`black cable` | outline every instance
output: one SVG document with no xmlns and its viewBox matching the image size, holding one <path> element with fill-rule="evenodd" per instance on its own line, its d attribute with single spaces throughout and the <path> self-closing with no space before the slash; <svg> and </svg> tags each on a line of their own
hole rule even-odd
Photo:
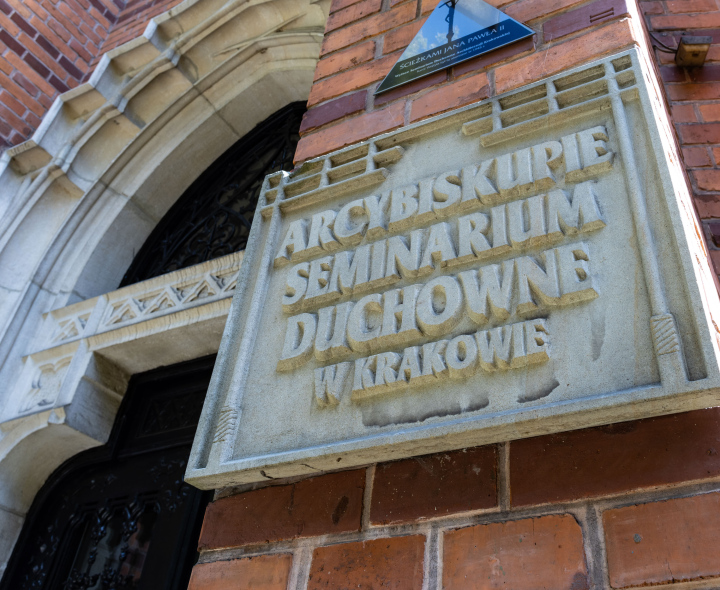
<svg viewBox="0 0 720 590">
<path fill-rule="evenodd" d="M 659 51 L 674 54 L 678 51 L 666 45 L 661 41 L 654 36 L 653 33 L 649 33 L 650 37 L 657 43 L 662 47 L 653 46 Z"/>
</svg>

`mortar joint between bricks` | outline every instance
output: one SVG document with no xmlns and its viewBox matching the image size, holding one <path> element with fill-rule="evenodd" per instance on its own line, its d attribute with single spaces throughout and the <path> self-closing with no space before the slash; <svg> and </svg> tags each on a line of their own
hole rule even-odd
<svg viewBox="0 0 720 590">
<path fill-rule="evenodd" d="M 592 525 L 589 531 L 593 536 L 590 540 L 590 551 L 597 566 L 593 572 L 596 578 L 595 581 L 600 588 L 611 588 L 607 559 L 607 552 L 605 544 L 605 536 L 602 518 L 603 509 L 597 504 L 588 505 L 587 514 L 592 520 Z"/>
<path fill-rule="evenodd" d="M 588 502 L 577 507 L 576 511 L 569 512 L 580 526 L 583 542 L 583 550 L 587 571 L 587 577 L 590 588 L 604 588 L 602 570 L 598 576 L 598 568 L 602 569 L 602 566 L 597 564 L 598 558 L 597 543 L 594 542 L 597 533 L 596 526 L 597 522 L 596 513 L 592 504 Z"/>
<path fill-rule="evenodd" d="M 308 583 L 314 547 L 300 545 L 293 553 L 293 562 L 287 586 L 289 590 L 306 590 Z"/>
<path fill-rule="evenodd" d="M 509 511 L 511 507 L 510 468 L 510 442 L 505 442 L 498 445 L 497 456 L 497 494 L 498 508 L 502 511 Z"/>
<path fill-rule="evenodd" d="M 374 93 L 379 83 L 370 86 L 367 90 L 366 101 L 366 109 L 365 107 L 366 112 L 372 112 L 374 109 L 374 101 L 375 97 Z"/>
<path fill-rule="evenodd" d="M 486 70 L 486 74 L 488 82 L 489 92 L 489 97 L 497 96 L 496 88 L 495 75 L 495 68 Z"/>
<path fill-rule="evenodd" d="M 379 59 L 383 57 L 383 51 L 385 34 L 383 34 L 373 39 L 372 39 L 375 44 L 374 59 Z"/>
<path fill-rule="evenodd" d="M 440 550 L 441 544 L 441 535 L 437 526 L 431 526 L 426 533 L 426 543 L 424 557 L 424 561 L 423 590 L 438 590 L 438 586 L 439 578 L 438 573 L 442 567 L 442 555 Z"/>
<path fill-rule="evenodd" d="M 602 512 L 613 509 L 642 504 L 655 503 L 713 493 L 720 493 L 720 480 L 717 476 L 704 481 L 686 481 L 648 489 L 630 491 L 610 497 L 599 497 L 592 499 L 592 503 Z"/>
<path fill-rule="evenodd" d="M 363 531 L 367 531 L 371 525 L 371 509 L 373 489 L 376 471 L 376 465 L 372 464 L 366 468 L 365 479 L 365 485 L 363 493 L 363 499 L 361 529 Z"/>
</svg>

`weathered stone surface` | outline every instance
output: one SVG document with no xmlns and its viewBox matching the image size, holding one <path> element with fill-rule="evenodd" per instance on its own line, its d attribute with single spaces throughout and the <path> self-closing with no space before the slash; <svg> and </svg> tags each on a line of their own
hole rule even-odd
<svg viewBox="0 0 720 590">
<path fill-rule="evenodd" d="M 302 0 L 281 6 L 267 1 L 253 7 L 251 19 L 244 8 L 227 15 L 218 28 L 219 5 L 203 0 L 164 13 L 161 1 L 144 14 L 152 21 L 146 37 L 127 20 L 136 38 L 119 48 L 109 39 L 103 58 L 84 82 L 55 101 L 31 139 L 5 151 L 0 162 L 0 232 L 2 236 L 0 294 L 0 474 L 1 508 L 15 516 L 0 523 L 0 575 L 7 561 L 21 522 L 35 495 L 53 471 L 74 454 L 106 442 L 130 374 L 217 353 L 232 293 L 232 272 L 210 280 L 210 288 L 195 283 L 192 271 L 183 273 L 189 284 L 147 281 L 121 294 L 115 291 L 132 260 L 167 210 L 213 161 L 259 123 L 289 103 L 307 99 L 319 50 L 327 3 Z M 120 321 L 106 325 L 98 315 L 120 294 L 133 309 Z M 282 29 L 283 37 L 267 48 L 261 36 Z M 83 7 L 69 18 L 94 19 Z M 152 303 L 165 287 L 171 298 Z M 166 52 L 172 45 L 175 57 L 169 62 Z"/>
<path fill-rule="evenodd" d="M 690 197 L 668 123 L 634 49 L 567 72 L 573 56 L 553 59 L 554 78 L 374 138 L 266 179 L 255 218 L 255 238 L 247 252 L 219 358 L 186 477 L 197 486 L 214 487 L 364 464 L 705 407 L 714 404 L 720 381 L 712 314 L 718 314 L 715 288 L 691 210 Z M 415 118 L 423 101 L 447 100 L 460 105 L 487 86 L 486 74 L 481 72 L 416 98 L 409 115 Z M 406 107 L 400 102 L 364 115 L 377 132 L 402 125 Z M 327 132 L 346 142 L 372 133 L 355 118 L 302 138 L 310 142 Z M 622 20 L 592 33 L 617 41 L 626 30 Z M 301 142 L 298 158 L 315 148 Z"/>
</svg>

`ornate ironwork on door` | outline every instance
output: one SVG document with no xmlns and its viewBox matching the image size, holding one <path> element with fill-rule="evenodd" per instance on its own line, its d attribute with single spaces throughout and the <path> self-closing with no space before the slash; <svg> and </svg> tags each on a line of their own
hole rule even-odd
<svg viewBox="0 0 720 590">
<path fill-rule="evenodd" d="M 258 197 L 264 177 L 271 172 L 292 169 L 294 152 L 299 138 L 299 127 L 305 108 L 305 103 L 293 103 L 268 118 L 230 148 L 199 177 L 183 194 L 148 238 L 122 280 L 121 287 L 219 257 L 244 248 L 247 241 Z"/>
<path fill-rule="evenodd" d="M 182 481 L 188 456 L 215 358 L 207 358 L 134 376 L 118 413 L 108 444 L 73 457 L 54 473 L 37 496 L 0 587 L 4 590 L 186 590 L 193 563 L 202 515 L 210 497 Z"/>
</svg>

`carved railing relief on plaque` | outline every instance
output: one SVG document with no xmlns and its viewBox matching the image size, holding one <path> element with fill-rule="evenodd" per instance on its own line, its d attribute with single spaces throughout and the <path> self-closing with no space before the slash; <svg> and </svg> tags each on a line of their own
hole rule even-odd
<svg viewBox="0 0 720 590">
<path fill-rule="evenodd" d="M 209 487 L 294 475 L 711 405 L 718 395 L 718 344 L 712 318 L 716 296 L 669 130 L 653 87 L 647 87 L 637 53 L 612 57 L 527 88 L 444 115 L 310 162 L 292 174 L 280 173 L 267 177 L 188 473 L 189 482 Z"/>
</svg>

